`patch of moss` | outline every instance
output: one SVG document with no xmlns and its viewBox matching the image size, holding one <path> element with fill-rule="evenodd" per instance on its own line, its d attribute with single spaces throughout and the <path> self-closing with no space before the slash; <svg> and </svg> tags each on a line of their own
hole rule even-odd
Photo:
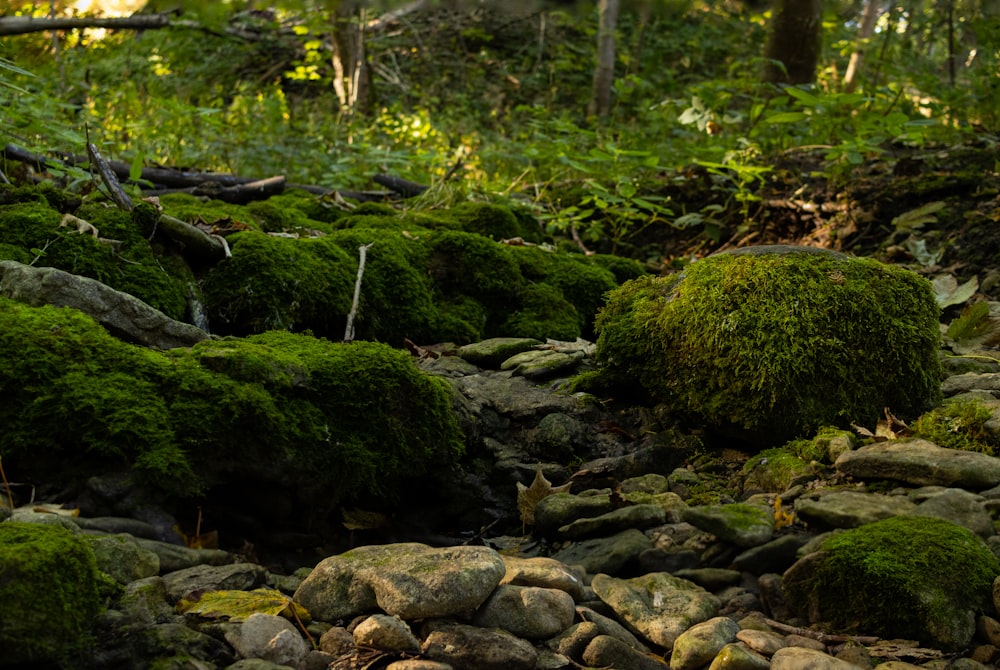
<svg viewBox="0 0 1000 670">
<path fill-rule="evenodd" d="M 636 260 L 620 256 L 605 254 L 596 254 L 590 257 L 595 264 L 606 269 L 612 273 L 617 284 L 622 284 L 628 281 L 642 276 L 648 274 L 648 272 L 643 264 Z"/>
<path fill-rule="evenodd" d="M 998 444 L 996 437 L 986 430 L 985 423 L 991 419 L 993 412 L 981 402 L 976 400 L 965 400 L 954 402 L 948 402 L 922 415 L 913 425 L 914 435 L 928 440 L 942 447 L 984 453 L 992 456 L 996 455 Z"/>
<path fill-rule="evenodd" d="M 846 631 L 857 631 L 889 638 L 916 639 L 931 646 L 947 643 L 951 649 L 960 648 L 970 641 L 974 628 L 971 612 L 986 611 L 990 604 L 993 582 L 1000 572 L 1000 563 L 983 541 L 970 531 L 947 521 L 926 517 L 902 516 L 888 519 L 832 535 L 825 541 L 807 579 L 786 579 L 785 586 L 792 606 L 804 611 L 811 606 L 818 608 L 819 620 Z"/>
<path fill-rule="evenodd" d="M 940 397 L 939 314 L 929 283 L 914 273 L 866 259 L 794 252 L 757 255 L 716 255 L 691 264 L 683 274 L 668 278 L 641 277 L 612 292 L 597 321 L 599 361 L 627 373 L 680 415 L 764 444 L 775 444 L 816 430 L 820 425 L 875 424 L 884 406 L 903 416 L 912 416 L 936 404 Z"/>
<path fill-rule="evenodd" d="M 308 231 L 313 230 L 316 223 L 312 221 L 301 211 L 277 200 L 281 196 L 276 196 L 265 201 L 257 201 L 247 204 L 247 210 L 255 217 L 260 231 L 267 232 L 302 234 L 308 234 Z"/>
<path fill-rule="evenodd" d="M 446 215 L 458 221 L 462 230 L 482 235 L 496 241 L 518 237 L 523 237 L 524 233 L 520 222 L 514 215 L 509 208 L 490 203 L 463 202 L 448 209 Z"/>
<path fill-rule="evenodd" d="M 784 447 L 763 450 L 745 463 L 742 472 L 744 479 L 744 492 L 781 492 L 787 490 L 794 478 L 811 473 L 812 469 L 809 462 L 796 453 L 794 449 Z"/>
<path fill-rule="evenodd" d="M 574 306 L 567 301 L 558 287 L 547 284 L 528 284 L 521 293 L 521 308 L 513 312 L 503 326 L 505 336 L 536 338 L 543 341 L 547 338 L 568 341 L 573 341 L 581 335 L 578 313 Z"/>
<path fill-rule="evenodd" d="M 0 524 L 0 621 L 0 648 L 5 649 L 1 664 L 10 666 L 34 663 L 55 662 L 65 667 L 74 665 L 80 654 L 86 655 L 92 628 L 101 610 L 98 573 L 94 556 L 88 544 L 60 526 L 7 522 Z"/>
</svg>

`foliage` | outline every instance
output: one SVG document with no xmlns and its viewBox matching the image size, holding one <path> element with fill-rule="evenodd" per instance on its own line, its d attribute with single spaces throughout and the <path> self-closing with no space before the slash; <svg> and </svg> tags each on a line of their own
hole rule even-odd
<svg viewBox="0 0 1000 670">
<path fill-rule="evenodd" d="M 720 254 L 691 264 L 683 274 L 670 278 L 642 277 L 614 290 L 597 319 L 599 361 L 636 379 L 653 395 L 682 415 L 696 417 L 721 430 L 734 429 L 750 437 L 772 441 L 789 439 L 827 424 L 873 423 L 884 406 L 904 414 L 917 414 L 933 404 L 940 396 L 938 311 L 927 281 L 913 273 L 871 260 L 792 252 L 756 254 Z"/>
<path fill-rule="evenodd" d="M 962 400 L 949 402 L 922 415 L 913 426 L 914 434 L 945 448 L 968 450 L 995 456 L 999 440 L 987 429 L 985 424 L 994 416 L 991 409 L 978 400 Z"/>
</svg>

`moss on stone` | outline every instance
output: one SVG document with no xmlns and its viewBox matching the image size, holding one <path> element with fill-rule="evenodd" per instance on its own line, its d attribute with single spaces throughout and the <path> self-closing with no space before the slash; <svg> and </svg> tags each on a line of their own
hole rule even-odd
<svg viewBox="0 0 1000 670">
<path fill-rule="evenodd" d="M 548 284 L 528 284 L 521 293 L 521 308 L 513 312 L 503 326 L 503 331 L 506 336 L 535 338 L 543 341 L 547 338 L 569 341 L 573 341 L 581 336 L 580 319 L 577 310 L 564 296 L 558 287 Z"/>
<path fill-rule="evenodd" d="M 993 456 L 997 454 L 998 441 L 995 435 L 986 430 L 986 423 L 993 417 L 993 412 L 981 402 L 976 400 L 964 400 L 953 402 L 948 402 L 922 415 L 913 425 L 915 435 L 933 442 L 941 447 L 979 452 Z"/>
<path fill-rule="evenodd" d="M 88 544 L 60 526 L 7 522 L 0 524 L 0 621 L 0 646 L 4 651 L 0 664 L 11 666 L 45 662 L 74 665 L 80 654 L 86 655 L 91 631 L 101 610 L 98 573 L 93 553 Z"/>
<path fill-rule="evenodd" d="M 482 235 L 495 241 L 525 236 L 520 222 L 508 208 L 496 204 L 488 203 L 465 202 L 456 205 L 447 211 L 447 215 L 451 218 L 458 221 L 462 230 Z"/>
<path fill-rule="evenodd" d="M 929 282 L 909 271 L 870 260 L 793 252 L 756 255 L 718 255 L 693 263 L 680 275 L 668 278 L 641 277 L 612 292 L 597 321 L 599 360 L 605 365 L 628 373 L 678 414 L 758 442 L 775 444 L 815 430 L 822 425 L 875 424 L 885 406 L 902 416 L 912 416 L 934 405 L 940 398 L 940 380 L 938 310 Z"/>
<path fill-rule="evenodd" d="M 973 613 L 988 610 L 994 580 L 1000 573 L 1000 563 L 983 541 L 969 530 L 944 520 L 902 515 L 832 535 L 824 541 L 805 580 L 786 573 L 785 583 L 791 605 L 803 612 L 815 607 L 813 619 L 831 624 L 839 630 L 862 632 L 888 638 L 916 639 L 931 646 L 944 645 L 946 649 L 959 649 L 968 644 L 974 631 Z"/>
</svg>

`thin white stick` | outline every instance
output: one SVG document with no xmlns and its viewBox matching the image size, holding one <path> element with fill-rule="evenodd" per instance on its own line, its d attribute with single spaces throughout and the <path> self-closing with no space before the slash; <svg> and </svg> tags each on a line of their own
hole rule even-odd
<svg viewBox="0 0 1000 670">
<path fill-rule="evenodd" d="M 348 315 L 344 338 L 344 342 L 351 342 L 354 338 L 354 321 L 357 311 L 359 303 L 361 284 L 366 261 L 366 252 L 375 243 L 373 242 L 359 247 L 359 265 L 351 309 Z"/>
</svg>

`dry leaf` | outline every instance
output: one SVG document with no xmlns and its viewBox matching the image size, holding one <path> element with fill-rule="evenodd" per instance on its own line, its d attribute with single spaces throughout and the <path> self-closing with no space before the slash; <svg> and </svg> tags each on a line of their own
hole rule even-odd
<svg viewBox="0 0 1000 670">
<path fill-rule="evenodd" d="M 349 530 L 369 530 L 384 527 L 388 522 L 388 518 L 385 514 L 357 509 L 347 510 L 347 509 L 342 510 L 343 526 Z"/>
<path fill-rule="evenodd" d="M 274 616 L 279 615 L 292 620 L 309 621 L 310 615 L 306 609 L 292 600 L 292 598 L 274 589 L 261 588 L 251 591 L 229 590 L 205 591 L 191 599 L 183 599 L 176 604 L 177 612 L 196 615 L 206 618 L 223 618 L 233 622 L 245 621 L 251 614 L 260 613 Z"/>
<path fill-rule="evenodd" d="M 522 521 L 526 525 L 535 525 L 534 510 L 539 501 L 552 494 L 568 491 L 571 485 L 567 484 L 557 487 L 553 487 L 550 481 L 545 478 L 540 467 L 536 469 L 535 478 L 529 488 L 517 481 L 517 505 Z"/>
<path fill-rule="evenodd" d="M 794 513 L 786 512 L 782 505 L 782 500 L 780 496 L 777 496 L 774 501 L 774 529 L 778 530 L 782 528 L 793 524 L 795 520 Z"/>
</svg>

